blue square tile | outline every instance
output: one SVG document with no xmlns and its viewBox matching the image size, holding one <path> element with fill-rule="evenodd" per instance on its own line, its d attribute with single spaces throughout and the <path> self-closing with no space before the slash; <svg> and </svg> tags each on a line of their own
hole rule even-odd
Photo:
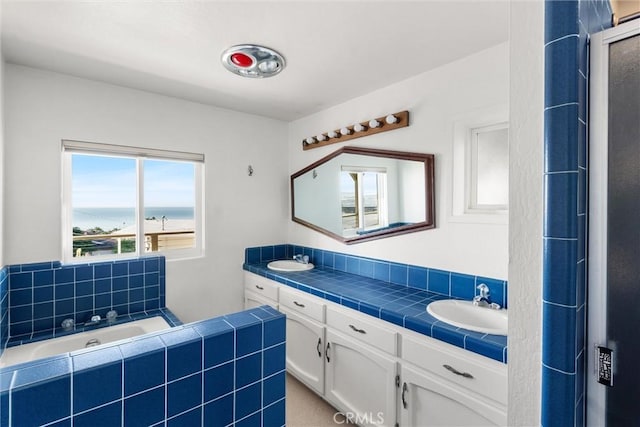
<svg viewBox="0 0 640 427">
<path fill-rule="evenodd" d="M 487 357 L 491 358 L 495 360 L 502 361 L 503 353 L 503 348 L 500 347 L 487 340 L 480 339 L 470 335 L 466 335 L 464 348 L 468 350 Z"/>
<path fill-rule="evenodd" d="M 72 426 L 71 422 L 71 417 L 67 417 L 67 418 L 57 421 L 51 424 L 48 424 L 47 427 L 70 427 Z"/>
<path fill-rule="evenodd" d="M 555 173 L 544 176 L 545 193 L 545 203 L 546 209 L 544 221 L 544 236 L 558 238 L 577 238 L 577 207 L 578 177 L 578 173 Z"/>
<path fill-rule="evenodd" d="M 13 337 L 26 334 L 31 334 L 33 331 L 33 323 L 31 319 L 27 321 L 18 323 L 11 323 L 9 330 L 9 335 Z"/>
<path fill-rule="evenodd" d="M 283 259 L 287 258 L 286 255 L 286 246 L 284 245 L 278 245 L 274 246 L 274 259 Z"/>
<path fill-rule="evenodd" d="M 11 290 L 24 289 L 33 287 L 33 272 L 26 272 L 24 273 L 14 273 L 10 274 L 9 279 L 9 286 Z"/>
<path fill-rule="evenodd" d="M 10 315 L 11 323 L 18 323 L 22 322 L 29 321 L 33 318 L 33 306 L 31 305 L 22 306 L 10 307 L 9 311 Z"/>
<path fill-rule="evenodd" d="M 207 402 L 222 396 L 234 390 L 234 362 L 230 362 L 223 364 L 205 371 L 204 376 L 204 401 Z"/>
<path fill-rule="evenodd" d="M 323 266 L 328 268 L 333 269 L 335 264 L 334 259 L 334 253 L 330 251 L 323 251 L 322 262 Z"/>
<path fill-rule="evenodd" d="M 234 423 L 234 427 L 263 427 L 261 419 L 261 413 L 257 412 L 253 414 L 240 420 L 238 420 Z"/>
<path fill-rule="evenodd" d="M 73 420 L 73 427 L 109 427 L 121 425 L 122 415 L 122 401 L 118 401 L 78 415 L 74 415 Z"/>
<path fill-rule="evenodd" d="M 346 272 L 347 270 L 346 256 L 338 254 L 334 254 L 334 269 L 338 271 Z"/>
<path fill-rule="evenodd" d="M 74 355 L 73 392 L 74 412 L 81 412 L 122 398 L 122 364 L 119 351 L 116 347 L 82 354 Z"/>
<path fill-rule="evenodd" d="M 587 141 L 586 135 L 587 127 L 585 123 L 579 123 L 578 130 L 578 166 L 586 168 L 587 166 L 587 152 L 586 139 Z"/>
<path fill-rule="evenodd" d="M 167 415 L 170 417 L 194 408 L 202 404 L 202 374 L 199 373 L 174 382 L 167 385 Z M 200 419 L 197 420 L 199 425 Z"/>
<path fill-rule="evenodd" d="M 434 319 L 426 313 L 422 313 L 421 315 L 415 316 L 406 317 L 404 321 L 406 328 L 420 333 L 431 337 L 431 328 L 433 321 L 430 319 Z"/>
<path fill-rule="evenodd" d="M 160 308 L 160 301 L 157 297 L 156 299 L 148 299 L 144 301 L 144 309 L 145 311 L 156 310 Z"/>
<path fill-rule="evenodd" d="M 374 271 L 373 278 L 387 282 L 390 282 L 390 264 L 382 262 L 374 262 Z"/>
<path fill-rule="evenodd" d="M 347 256 L 349 257 L 346 257 L 346 272 L 353 274 L 359 275 L 360 273 L 360 259 L 356 257 L 351 256 Z"/>
<path fill-rule="evenodd" d="M 17 306 L 31 304 L 33 303 L 33 292 L 31 287 L 27 289 L 10 290 L 9 295 L 9 301 L 11 306 Z"/>
<path fill-rule="evenodd" d="M 70 416 L 70 410 L 71 404 L 70 400 L 71 388 L 70 376 L 67 375 L 61 378 L 53 380 L 34 383 L 27 387 L 22 387 L 14 388 L 11 392 L 11 420 L 13 425 L 20 426 L 43 425 Z M 37 405 L 33 406 L 36 401 Z"/>
<path fill-rule="evenodd" d="M 241 357 L 256 351 L 262 348 L 262 324 L 259 324 L 250 326 L 237 328 L 236 333 L 236 357 Z"/>
<path fill-rule="evenodd" d="M 138 288 L 136 289 L 130 289 L 129 292 L 129 298 L 130 302 L 138 302 L 144 300 L 144 289 L 142 288 Z"/>
<path fill-rule="evenodd" d="M 542 371 L 542 390 L 546 390 L 546 393 L 542 393 L 541 408 L 541 425 L 550 425 L 569 426 L 574 425 L 575 391 L 575 375 L 567 375 L 550 368 L 543 366 Z"/>
<path fill-rule="evenodd" d="M 286 359 L 285 344 L 284 343 L 264 350 L 263 361 L 263 371 L 262 375 L 267 376 L 281 371 L 285 369 Z"/>
<path fill-rule="evenodd" d="M 207 403 L 204 407 L 204 426 L 219 427 L 225 427 L 233 422 L 233 410 L 234 404 L 233 395 L 232 394 Z"/>
<path fill-rule="evenodd" d="M 63 267 L 54 271 L 54 280 L 55 284 L 68 283 L 73 283 L 75 280 L 75 267 Z"/>
<path fill-rule="evenodd" d="M 360 259 L 359 273 L 358 274 L 362 276 L 370 278 L 374 278 L 374 262 L 370 261 L 371 260 Z"/>
<path fill-rule="evenodd" d="M 54 289 L 52 285 L 46 286 L 38 287 L 33 289 L 33 299 L 35 303 L 41 302 L 52 301 L 54 298 Z"/>
<path fill-rule="evenodd" d="M 112 266 L 112 275 L 113 277 L 120 276 L 125 276 L 129 274 L 128 267 L 130 262 L 126 261 L 117 261 L 119 262 L 115 262 Z"/>
<path fill-rule="evenodd" d="M 408 282 L 408 266 L 403 264 L 399 264 L 391 263 L 390 266 L 390 282 L 395 284 L 407 286 Z"/>
<path fill-rule="evenodd" d="M 239 420 L 256 411 L 261 407 L 261 383 L 258 383 L 236 391 L 235 408 L 235 419 Z"/>
<path fill-rule="evenodd" d="M 144 310 L 145 305 L 144 301 L 140 301 L 138 302 L 131 302 L 128 307 L 129 314 L 138 313 L 143 312 Z"/>
<path fill-rule="evenodd" d="M 285 371 L 277 374 L 270 377 L 265 378 L 263 382 L 263 406 L 267 406 L 271 404 L 284 398 L 285 397 L 286 377 Z"/>
<path fill-rule="evenodd" d="M 475 276 L 472 276 L 464 274 L 455 273 L 451 273 L 451 296 L 467 300 L 471 300 L 475 295 Z"/>
<path fill-rule="evenodd" d="M 93 280 L 94 278 L 94 270 L 93 266 L 77 266 L 75 269 L 75 280 L 78 281 Z"/>
<path fill-rule="evenodd" d="M 383 309 L 380 310 L 380 317 L 381 319 L 392 323 L 400 326 L 404 326 L 404 316 L 396 312 L 391 310 L 387 310 L 383 308 Z"/>
<path fill-rule="evenodd" d="M 574 306 L 576 302 L 577 241 L 573 240 L 553 239 L 544 239 L 543 246 L 544 250 L 543 257 L 543 277 L 545 285 L 543 288 L 543 300 L 553 303 Z"/>
<path fill-rule="evenodd" d="M 261 262 L 263 262 L 270 261 L 274 259 L 274 250 L 273 246 L 265 246 L 260 248 L 261 250 Z"/>
<path fill-rule="evenodd" d="M 62 300 L 56 300 L 54 309 L 55 309 L 56 316 L 64 314 L 70 314 L 74 312 L 75 311 L 75 307 L 74 300 L 72 299 L 66 299 Z"/>
<path fill-rule="evenodd" d="M 286 414 L 285 398 L 276 403 L 264 408 L 263 415 L 263 426 L 268 427 L 285 426 Z"/>
<path fill-rule="evenodd" d="M 161 336 L 161 338 L 167 347 L 167 380 L 171 381 L 202 370 L 202 345 L 200 335 L 191 328 L 166 333 Z"/>
<path fill-rule="evenodd" d="M 73 282 L 68 284 L 56 284 L 54 287 L 54 298 L 57 300 L 71 298 L 75 296 L 75 288 Z"/>
<path fill-rule="evenodd" d="M 575 356 L 576 309 L 574 308 L 555 305 L 547 303 L 543 303 L 543 336 L 542 362 L 547 366 L 564 372 L 571 373 L 575 373 Z"/>
<path fill-rule="evenodd" d="M 443 323 L 444 322 L 440 322 L 433 325 L 432 332 L 432 336 L 437 339 L 459 347 L 464 347 L 464 337 L 460 335 L 456 328 Z"/>
<path fill-rule="evenodd" d="M 149 426 L 164 419 L 165 409 L 165 388 L 164 386 L 124 399 L 124 426 Z"/>
<path fill-rule="evenodd" d="M 176 417 L 167 420 L 167 427 L 187 427 L 202 426 L 207 425 L 202 423 L 202 407 L 197 408 L 182 414 Z"/>
<path fill-rule="evenodd" d="M 159 259 L 157 258 L 152 258 L 148 259 L 144 259 L 144 272 L 147 273 L 155 272 L 155 273 L 159 272 Z"/>
<path fill-rule="evenodd" d="M 151 272 L 153 273 L 145 273 L 144 276 L 144 286 L 147 287 L 151 286 L 156 287 L 159 285 L 159 273 L 155 272 Z"/>
<path fill-rule="evenodd" d="M 148 300 L 149 299 L 159 298 L 159 287 L 156 285 L 157 286 L 147 287 L 144 290 L 144 298 Z"/>
<path fill-rule="evenodd" d="M 209 368 L 231 360 L 234 358 L 234 340 L 233 331 L 229 331 L 221 334 L 208 336 L 204 338 L 204 346 L 205 368 Z"/>
<path fill-rule="evenodd" d="M 416 267 L 408 266 L 408 286 L 413 288 L 425 290 L 427 289 L 427 274 L 428 270 L 425 268 Z"/>
<path fill-rule="evenodd" d="M 235 385 L 236 389 L 242 387 L 260 380 L 262 371 L 262 352 L 258 352 L 251 355 L 236 359 L 235 370 Z"/>
<path fill-rule="evenodd" d="M 279 317 L 265 321 L 263 326 L 264 330 L 264 336 L 263 338 L 265 347 L 269 347 L 271 346 L 285 341 L 286 325 L 286 317 Z"/>
<path fill-rule="evenodd" d="M 587 172 L 583 169 L 578 169 L 578 181 L 577 204 L 577 214 L 585 214 L 586 212 L 587 196 L 588 198 L 587 191 Z"/>
<path fill-rule="evenodd" d="M 97 294 L 110 292 L 112 291 L 111 286 L 111 280 L 110 278 L 108 279 L 99 279 L 95 280 L 94 291 Z"/>
<path fill-rule="evenodd" d="M 110 278 L 112 275 L 112 264 L 110 263 L 101 263 L 103 264 L 98 264 L 94 265 L 94 278 L 97 279 Z"/>
<path fill-rule="evenodd" d="M 578 33 L 578 1 L 573 0 L 571 1 L 546 1 L 544 5 L 545 11 L 545 19 L 544 42 L 547 43 L 567 35 Z"/>
<path fill-rule="evenodd" d="M 437 293 L 445 295 L 450 295 L 450 273 L 445 271 L 430 269 L 428 273 L 428 291 Z"/>
<path fill-rule="evenodd" d="M 52 301 L 41 303 L 33 304 L 33 318 L 36 319 L 48 318 L 53 317 L 54 313 L 53 308 L 54 310 L 54 305 Z"/>
<path fill-rule="evenodd" d="M 161 340 L 157 337 L 151 337 L 120 345 L 120 349 L 124 358 L 125 380 L 125 397 L 159 385 L 164 383 L 165 377 L 165 347 Z"/>
<path fill-rule="evenodd" d="M 545 172 L 557 172 L 576 171 L 578 167 L 578 156 L 579 130 L 580 124 L 578 120 L 578 107 L 575 103 L 549 109 L 544 112 L 545 140 L 544 148 L 545 152 Z"/>
<path fill-rule="evenodd" d="M 260 248 L 247 248 L 245 251 L 245 262 L 249 263 L 250 264 L 256 264 L 260 262 Z"/>
<path fill-rule="evenodd" d="M 122 291 L 120 292 L 114 292 L 112 295 L 112 302 L 114 306 L 123 305 L 128 303 L 128 292 L 126 291 Z"/>
<path fill-rule="evenodd" d="M 138 274 L 134 275 L 130 275 L 129 278 L 129 289 L 140 288 L 144 287 L 144 276 L 141 274 Z"/>
<path fill-rule="evenodd" d="M 76 282 L 75 285 L 75 296 L 78 297 L 86 296 L 90 296 L 92 297 L 94 293 L 93 282 L 94 281 L 83 281 L 81 282 Z"/>
<path fill-rule="evenodd" d="M 578 102 L 578 84 L 577 80 L 578 72 L 578 51 L 579 39 L 577 35 L 574 37 L 569 37 L 555 42 L 545 46 L 545 94 L 544 99 L 546 108 L 565 104 Z"/>
<path fill-rule="evenodd" d="M 34 332 L 51 330 L 55 327 L 54 324 L 54 320 L 53 316 L 48 318 L 44 318 L 36 319 L 33 322 L 33 330 Z"/>
<path fill-rule="evenodd" d="M 36 287 L 50 285 L 54 284 L 53 275 L 53 270 L 45 270 L 39 271 L 34 272 L 33 281 L 33 285 Z"/>
<path fill-rule="evenodd" d="M 99 294 L 94 296 L 94 302 L 96 310 L 98 310 L 102 308 L 109 308 L 111 305 L 111 294 L 109 293 L 107 294 Z"/>
<path fill-rule="evenodd" d="M 144 271 L 144 266 L 143 261 L 137 261 L 139 260 L 135 261 L 130 261 L 128 267 L 129 271 L 129 275 L 133 275 L 142 274 Z"/>
<path fill-rule="evenodd" d="M 114 277 L 112 280 L 112 289 L 114 292 L 119 291 L 128 290 L 129 286 L 129 281 L 127 276 L 123 277 Z"/>
</svg>

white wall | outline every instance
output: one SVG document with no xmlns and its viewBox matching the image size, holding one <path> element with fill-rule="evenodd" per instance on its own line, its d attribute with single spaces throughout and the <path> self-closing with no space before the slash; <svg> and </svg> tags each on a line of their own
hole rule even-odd
<svg viewBox="0 0 640 427">
<path fill-rule="evenodd" d="M 511 2 L 510 33 L 511 54 L 510 133 L 510 160 L 509 301 L 508 360 L 509 375 L 508 426 L 529 426 L 540 425 L 541 351 L 542 240 L 543 194 L 543 156 L 544 30 L 544 2 Z"/>
<path fill-rule="evenodd" d="M 206 160 L 206 257 L 167 263 L 167 305 L 185 322 L 242 309 L 242 265 L 245 246 L 284 243 L 287 217 L 288 181 L 286 158 L 286 123 L 149 93 L 7 63 L 5 71 L 5 132 L 6 187 L 4 196 L 6 228 L 4 262 L 10 264 L 61 259 L 61 138 L 204 153 Z M 253 165 L 254 177 L 248 177 L 247 167 Z"/>
<path fill-rule="evenodd" d="M 3 252 L 4 244 L 4 176 L 5 172 L 4 161 L 4 95 L 5 91 L 4 76 L 4 70 L 5 66 L 4 57 L 2 51 L 2 44 L 0 41 L 0 268 L 5 265 L 4 262 L 4 250 Z M 0 3 L 0 21 L 1 23 L 2 7 Z"/>
<path fill-rule="evenodd" d="M 453 124 L 460 115 L 498 104 L 508 104 L 509 82 L 509 46 L 505 43 L 436 69 L 293 122 L 289 125 L 289 174 L 295 172 L 344 145 L 435 154 L 436 212 L 436 229 L 347 246 L 293 222 L 289 222 L 287 242 L 411 264 L 507 279 L 508 250 L 508 226 L 504 224 L 480 224 L 449 221 L 451 210 Z M 306 151 L 302 150 L 301 141 L 306 137 L 403 110 L 410 110 L 410 127 L 361 138 L 344 144 L 337 144 Z"/>
</svg>

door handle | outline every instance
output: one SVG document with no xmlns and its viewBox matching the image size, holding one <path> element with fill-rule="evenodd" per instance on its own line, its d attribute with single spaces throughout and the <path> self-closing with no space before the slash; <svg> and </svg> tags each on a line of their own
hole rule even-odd
<svg viewBox="0 0 640 427">
<path fill-rule="evenodd" d="M 329 352 L 330 348 L 330 343 L 328 342 L 326 347 L 325 350 L 325 357 L 328 363 L 330 362 Z"/>
<path fill-rule="evenodd" d="M 461 372 L 454 368 L 449 365 L 445 365 L 447 364 L 441 366 L 445 367 L 444 368 L 453 373 L 457 375 L 461 376 L 465 378 L 473 379 L 474 378 L 473 375 L 467 372 Z"/>
<path fill-rule="evenodd" d="M 407 402 L 405 398 L 405 395 L 408 390 L 408 387 L 406 382 L 403 383 L 402 394 L 401 396 L 403 408 L 406 409 L 407 407 Z"/>
<path fill-rule="evenodd" d="M 316 348 L 318 353 L 318 357 L 322 358 L 322 353 L 320 349 L 321 345 L 321 338 L 318 338 L 317 346 Z"/>
</svg>

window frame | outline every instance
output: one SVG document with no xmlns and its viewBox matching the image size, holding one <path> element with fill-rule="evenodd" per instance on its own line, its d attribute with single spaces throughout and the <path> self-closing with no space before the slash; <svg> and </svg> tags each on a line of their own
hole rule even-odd
<svg viewBox="0 0 640 427">
<path fill-rule="evenodd" d="M 204 226 L 204 154 L 144 148 L 70 140 L 62 140 L 61 148 L 62 180 L 62 261 L 69 264 L 76 263 L 85 263 L 89 261 L 109 261 L 137 257 L 163 255 L 167 260 L 196 258 L 204 256 L 205 245 Z M 135 160 L 136 166 L 136 238 L 135 252 L 99 256 L 89 259 L 85 257 L 73 257 L 73 248 L 72 159 L 73 154 L 96 156 L 128 158 Z M 195 202 L 194 213 L 194 222 L 195 244 L 193 248 L 173 249 L 165 251 L 145 252 L 144 217 L 144 160 L 159 160 L 177 162 L 186 162 L 194 165 Z"/>
<path fill-rule="evenodd" d="M 387 194 L 387 169 L 382 167 L 341 166 L 341 173 L 346 173 L 357 176 L 354 181 L 356 198 L 355 199 L 356 216 L 358 220 L 358 227 L 354 229 L 343 229 L 343 231 L 369 231 L 388 227 L 389 223 L 388 217 L 389 215 L 389 210 Z M 363 186 L 364 186 L 363 177 L 365 173 L 375 173 L 376 177 L 378 210 L 377 214 L 379 223 L 372 226 L 367 227 L 366 224 L 364 200 L 365 196 Z"/>
</svg>

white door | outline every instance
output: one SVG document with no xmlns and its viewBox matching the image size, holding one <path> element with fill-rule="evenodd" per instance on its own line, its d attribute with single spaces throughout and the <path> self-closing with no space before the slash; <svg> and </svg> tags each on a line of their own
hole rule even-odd
<svg viewBox="0 0 640 427">
<path fill-rule="evenodd" d="M 480 396 L 474 397 L 471 392 L 459 390 L 456 386 L 443 379 L 431 375 L 423 371 L 402 365 L 400 377 L 401 381 L 399 405 L 401 427 L 425 427 L 466 426 L 473 427 L 506 425 L 506 413 L 499 410 L 493 406 L 482 401 Z"/>
<path fill-rule="evenodd" d="M 320 394 L 324 394 L 324 333 L 325 327 L 321 324 L 298 314 L 282 306 L 280 311 L 286 315 L 286 328 L 287 344 L 286 355 L 287 371 L 309 387 Z"/>
<path fill-rule="evenodd" d="M 325 398 L 352 420 L 359 425 L 394 426 L 396 419 L 396 386 L 397 364 L 393 358 L 356 340 L 327 329 L 326 334 L 325 360 L 326 366 Z"/>
</svg>

